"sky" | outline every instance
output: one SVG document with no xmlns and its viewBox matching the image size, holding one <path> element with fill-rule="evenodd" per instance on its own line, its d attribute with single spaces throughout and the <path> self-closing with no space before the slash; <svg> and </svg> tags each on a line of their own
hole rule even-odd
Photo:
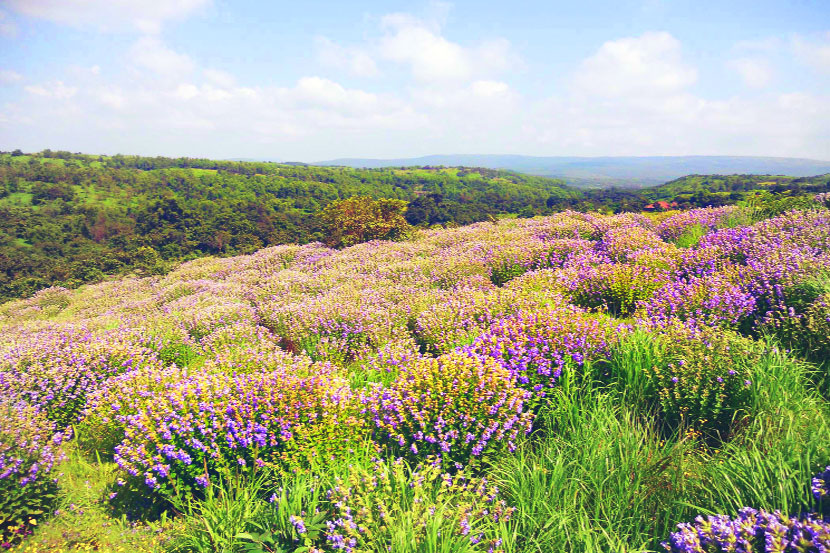
<svg viewBox="0 0 830 553">
<path fill-rule="evenodd" d="M 830 0 L 570 0 L 458 1 L 454 2 L 225 0 L 0 0 L 0 150 L 65 150 L 101 154 L 126 154 L 317 161 L 341 157 L 393 158 L 438 154 L 518 154 L 548 156 L 750 155 L 830 159 Z"/>
</svg>

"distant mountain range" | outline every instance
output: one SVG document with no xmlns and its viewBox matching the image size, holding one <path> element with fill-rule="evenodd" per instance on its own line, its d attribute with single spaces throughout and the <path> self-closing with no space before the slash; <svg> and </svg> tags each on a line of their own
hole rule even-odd
<svg viewBox="0 0 830 553">
<path fill-rule="evenodd" d="M 414 158 L 378 159 L 344 158 L 318 162 L 313 165 L 340 166 L 368 168 L 407 166 L 461 166 L 506 169 L 524 173 L 562 178 L 572 185 L 587 187 L 631 186 L 642 187 L 656 185 L 690 174 L 753 174 L 807 176 L 830 173 L 830 161 L 796 158 L 732 156 L 660 156 L 638 157 L 545 157 L 514 155 L 463 155 L 433 155 Z"/>
</svg>

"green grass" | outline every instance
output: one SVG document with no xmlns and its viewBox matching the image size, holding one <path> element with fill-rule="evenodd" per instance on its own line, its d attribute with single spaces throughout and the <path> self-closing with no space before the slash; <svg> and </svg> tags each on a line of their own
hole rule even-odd
<svg viewBox="0 0 830 553">
<path fill-rule="evenodd" d="M 115 485 L 119 475 L 116 464 L 86 457 L 74 447 L 68 451 L 67 459 L 58 466 L 57 475 L 60 493 L 53 515 L 38 524 L 33 535 L 14 551 L 27 552 L 100 551 L 118 553 L 146 552 L 152 553 L 165 551 L 170 537 L 178 533 L 174 529 L 181 526 L 181 521 L 174 521 L 166 516 L 157 521 L 134 524 L 110 506 L 109 494 L 119 486 Z"/>
</svg>

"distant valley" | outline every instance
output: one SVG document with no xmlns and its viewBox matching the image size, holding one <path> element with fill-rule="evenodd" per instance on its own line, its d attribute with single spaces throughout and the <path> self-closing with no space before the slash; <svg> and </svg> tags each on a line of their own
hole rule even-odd
<svg viewBox="0 0 830 553">
<path fill-rule="evenodd" d="M 692 174 L 746 174 L 787 175 L 799 177 L 830 173 L 830 161 L 798 158 L 727 156 L 659 156 L 637 157 L 570 157 L 558 156 L 544 157 L 517 155 L 484 155 L 462 154 L 458 155 L 433 155 L 420 157 L 392 159 L 346 158 L 318 162 L 314 165 L 343 166 L 362 168 L 372 168 L 410 166 L 451 166 L 484 167 L 494 169 L 505 169 L 525 173 L 564 179 L 569 185 L 589 188 L 624 187 L 640 187 L 651 186 Z"/>
</svg>

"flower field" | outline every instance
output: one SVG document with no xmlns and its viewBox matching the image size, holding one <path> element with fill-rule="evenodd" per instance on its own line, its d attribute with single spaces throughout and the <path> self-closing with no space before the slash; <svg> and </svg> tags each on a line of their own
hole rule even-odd
<svg viewBox="0 0 830 553">
<path fill-rule="evenodd" d="M 818 202 L 814 209 L 791 211 L 766 220 L 735 206 L 654 215 L 562 213 L 552 216 L 481 223 L 454 229 L 422 230 L 406 242 L 370 242 L 335 251 L 320 244 L 276 246 L 235 258 L 194 260 L 161 277 L 129 278 L 68 290 L 56 287 L 0 306 L 0 530 L 4 547 L 22 551 L 459 552 L 830 552 L 830 211 Z"/>
</svg>

